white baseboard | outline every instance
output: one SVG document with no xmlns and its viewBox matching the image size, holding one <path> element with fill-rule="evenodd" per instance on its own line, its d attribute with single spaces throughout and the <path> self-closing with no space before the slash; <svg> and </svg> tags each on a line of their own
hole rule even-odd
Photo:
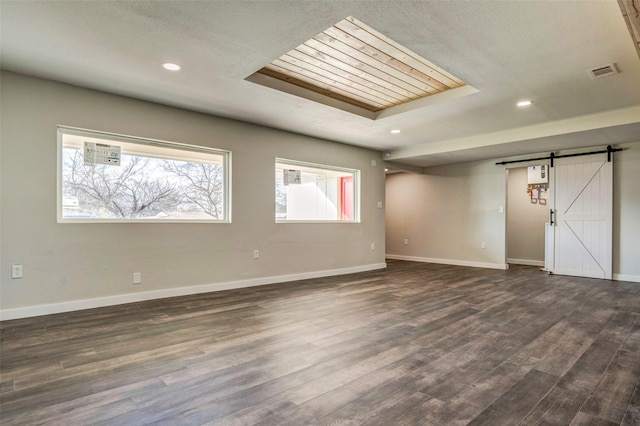
<svg viewBox="0 0 640 426">
<path fill-rule="evenodd" d="M 430 263 L 445 264 L 450 265 L 474 267 L 494 269 L 507 269 L 509 268 L 508 264 L 503 264 L 479 262 L 468 261 L 449 259 L 444 259 L 430 258 L 410 256 L 387 254 L 386 257 L 387 259 L 396 260 L 401 260 L 421 262 Z"/>
<path fill-rule="evenodd" d="M 617 274 L 613 274 L 613 279 L 619 281 L 623 281 L 636 282 L 640 283 L 640 275 Z"/>
<path fill-rule="evenodd" d="M 366 265 L 304 273 L 267 277 L 236 281 L 175 288 L 166 289 L 88 299 L 70 301 L 66 302 L 0 310 L 0 321 L 60 313 L 145 301 L 149 300 L 204 293 L 264 285 L 316 278 L 370 271 L 387 268 L 386 262 Z"/>
<path fill-rule="evenodd" d="M 537 260 L 520 259 L 516 259 L 508 258 L 506 263 L 513 264 L 524 265 L 533 266 L 537 266 L 544 267 L 545 265 L 544 260 L 537 261 Z"/>
</svg>

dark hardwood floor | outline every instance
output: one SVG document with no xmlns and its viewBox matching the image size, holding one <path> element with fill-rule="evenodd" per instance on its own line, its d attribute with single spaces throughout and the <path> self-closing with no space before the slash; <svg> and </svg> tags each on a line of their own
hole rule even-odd
<svg viewBox="0 0 640 426">
<path fill-rule="evenodd" d="M 173 425 L 466 425 L 640 425 L 640 284 L 548 275 L 531 267 L 514 267 L 507 271 L 391 261 L 387 270 L 176 298 L 5 322 L 1 323 L 1 362 L 0 422 L 4 425 L 168 424 Z"/>
</svg>

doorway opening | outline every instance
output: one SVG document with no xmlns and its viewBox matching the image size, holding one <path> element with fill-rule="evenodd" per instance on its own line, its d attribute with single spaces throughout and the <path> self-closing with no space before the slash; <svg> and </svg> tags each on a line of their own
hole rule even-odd
<svg viewBox="0 0 640 426">
<path fill-rule="evenodd" d="M 530 177 L 529 167 L 507 168 L 507 209 L 506 224 L 507 246 L 507 263 L 543 267 L 545 263 L 545 226 L 549 218 L 549 193 L 548 184 L 540 183 L 529 183 L 536 181 Z M 548 173 L 542 173 L 544 177 L 548 182 Z M 543 165 L 531 166 L 540 169 Z M 546 171 L 548 172 L 548 166 L 544 165 Z"/>
</svg>

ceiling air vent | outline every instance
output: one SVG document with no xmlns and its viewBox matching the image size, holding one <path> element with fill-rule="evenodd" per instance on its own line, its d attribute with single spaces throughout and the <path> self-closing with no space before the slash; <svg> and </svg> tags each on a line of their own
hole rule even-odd
<svg viewBox="0 0 640 426">
<path fill-rule="evenodd" d="M 612 63 L 607 65 L 595 68 L 588 70 L 589 75 L 593 78 L 597 78 L 616 74 L 618 73 L 618 71 L 614 63 Z"/>
</svg>

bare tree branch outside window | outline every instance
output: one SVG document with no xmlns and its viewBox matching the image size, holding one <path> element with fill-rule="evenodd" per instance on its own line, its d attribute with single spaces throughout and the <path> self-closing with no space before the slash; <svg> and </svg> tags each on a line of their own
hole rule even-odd
<svg viewBox="0 0 640 426">
<path fill-rule="evenodd" d="M 84 164 L 82 150 L 65 147 L 64 152 L 63 167 L 64 209 L 70 216 L 131 219 L 150 218 L 171 218 L 224 219 L 224 173 L 221 165 L 127 155 L 122 155 L 120 166 Z"/>
<path fill-rule="evenodd" d="M 179 179 L 177 185 L 181 188 L 182 200 L 182 207 L 189 211 L 201 211 L 206 213 L 216 219 L 221 219 L 223 216 L 224 186 L 222 166 L 202 163 L 191 163 L 176 161 L 164 161 L 163 167 L 167 173 Z"/>
</svg>

